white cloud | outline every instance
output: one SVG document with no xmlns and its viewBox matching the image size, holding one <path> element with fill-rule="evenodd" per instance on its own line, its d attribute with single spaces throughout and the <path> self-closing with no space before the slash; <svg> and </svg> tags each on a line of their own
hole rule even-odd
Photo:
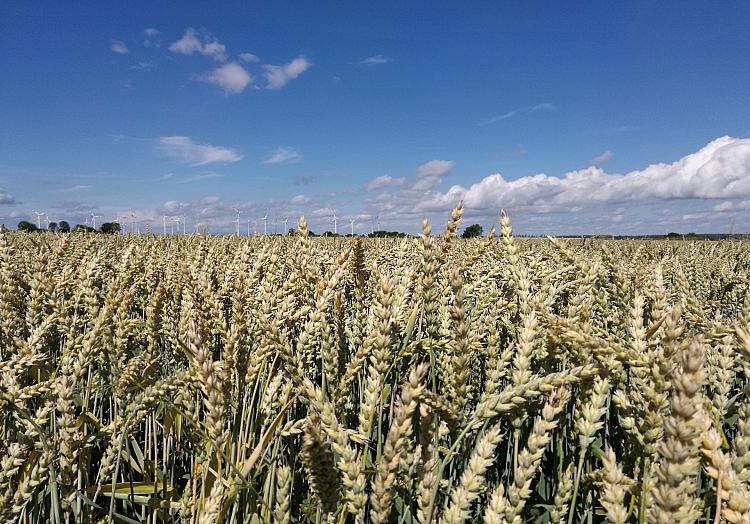
<svg viewBox="0 0 750 524">
<path fill-rule="evenodd" d="M 567 173 L 561 177 L 538 174 L 507 181 L 500 173 L 488 176 L 467 188 L 457 185 L 452 187 L 445 193 L 431 192 L 415 206 L 415 211 L 448 208 L 462 198 L 468 208 L 494 210 L 505 208 L 520 208 L 540 213 L 553 212 L 566 212 L 576 208 L 582 209 L 604 204 L 623 202 L 640 202 L 658 200 L 735 198 L 750 195 L 750 139 L 722 137 L 713 141 L 698 151 L 670 164 L 656 164 L 624 174 L 611 174 L 596 166 Z"/>
<path fill-rule="evenodd" d="M 260 62 L 260 58 L 256 55 L 252 53 L 241 53 L 238 57 L 240 61 L 247 63 L 256 63 Z"/>
<path fill-rule="evenodd" d="M 299 205 L 303 205 L 307 204 L 311 202 L 310 198 L 302 194 L 293 197 L 290 201 L 292 204 Z"/>
<path fill-rule="evenodd" d="M 221 200 L 221 198 L 217 196 L 206 196 L 199 201 L 203 205 L 213 205 L 219 203 Z"/>
<path fill-rule="evenodd" d="M 11 205 L 16 203 L 15 197 L 11 194 L 7 192 L 3 191 L 0 191 L 0 205 Z"/>
<path fill-rule="evenodd" d="M 232 149 L 206 144 L 198 144 L 192 141 L 189 137 L 183 136 L 167 136 L 158 138 L 159 147 L 165 154 L 180 161 L 194 166 L 198 166 L 216 163 L 229 163 L 236 162 L 242 159 L 242 156 Z"/>
<path fill-rule="evenodd" d="M 609 150 L 606 150 L 601 154 L 591 160 L 591 164 L 595 165 L 599 165 L 604 163 L 610 160 L 613 156 L 613 152 Z"/>
<path fill-rule="evenodd" d="M 312 64 L 305 56 L 299 56 L 287 64 L 281 65 L 262 65 L 266 79 L 268 89 L 280 89 L 284 86 L 291 80 L 295 79 L 308 69 Z"/>
<path fill-rule="evenodd" d="M 190 208 L 190 204 L 173 200 L 172 201 L 168 201 L 164 203 L 163 208 L 166 211 L 172 213 L 176 213 L 188 210 Z"/>
<path fill-rule="evenodd" d="M 393 62 L 393 59 L 387 57 L 381 54 L 368 57 L 358 62 L 358 64 L 367 66 L 371 66 L 380 65 L 388 63 Z"/>
<path fill-rule="evenodd" d="M 263 161 L 264 164 L 291 164 L 300 162 L 302 158 L 301 152 L 296 149 L 288 147 L 279 147 L 274 151 L 270 157 Z"/>
<path fill-rule="evenodd" d="M 144 31 L 145 38 L 143 42 L 144 47 L 149 48 L 157 48 L 161 47 L 161 39 L 160 37 L 161 33 L 158 29 L 154 28 L 145 28 Z"/>
<path fill-rule="evenodd" d="M 204 32 L 199 32 L 192 28 L 188 28 L 180 39 L 172 43 L 168 48 L 171 52 L 179 54 L 190 55 L 197 53 L 202 55 L 211 57 L 217 61 L 226 61 L 226 47 L 208 33 Z"/>
<path fill-rule="evenodd" d="M 389 175 L 383 175 L 375 178 L 370 181 L 366 184 L 366 190 L 371 191 L 379 189 L 390 186 L 402 186 L 405 182 L 405 178 L 401 177 L 397 178 L 392 177 Z"/>
<path fill-rule="evenodd" d="M 88 185 L 76 185 L 71 187 L 59 190 L 62 192 L 70 193 L 74 193 L 83 192 L 91 190 L 92 186 Z"/>
<path fill-rule="evenodd" d="M 130 66 L 130 69 L 138 71 L 145 71 L 150 70 L 154 68 L 154 64 L 153 61 L 148 60 L 150 61 L 140 61 L 136 64 Z"/>
<path fill-rule="evenodd" d="M 112 40 L 110 47 L 111 51 L 117 54 L 128 54 L 128 49 L 125 43 L 119 40 Z"/>
<path fill-rule="evenodd" d="M 492 123 L 508 119 L 517 115 L 527 113 L 532 113 L 545 110 L 553 110 L 558 109 L 553 104 L 547 103 L 543 103 L 530 106 L 526 106 L 514 109 L 505 113 L 490 118 L 486 123 Z"/>
<path fill-rule="evenodd" d="M 734 206 L 733 202 L 729 201 L 725 201 L 714 206 L 713 210 L 717 212 L 721 212 L 733 210 Z"/>
<path fill-rule="evenodd" d="M 442 182 L 442 178 L 450 172 L 456 164 L 451 160 L 432 160 L 417 167 L 415 171 L 415 175 L 417 179 L 412 188 L 416 190 L 428 190 L 438 185 Z"/>
<path fill-rule="evenodd" d="M 419 178 L 431 176 L 443 176 L 450 172 L 455 165 L 455 162 L 451 160 L 432 160 L 417 167 L 414 174 Z"/>
<path fill-rule="evenodd" d="M 253 83 L 253 76 L 240 65 L 236 63 L 232 62 L 223 65 L 199 77 L 201 81 L 215 85 L 221 88 L 225 94 L 240 94 L 249 85 Z"/>
<path fill-rule="evenodd" d="M 315 217 L 326 217 L 331 216 L 336 212 L 332 209 L 327 207 L 321 207 L 323 208 L 318 208 L 312 211 L 311 215 Z"/>
</svg>

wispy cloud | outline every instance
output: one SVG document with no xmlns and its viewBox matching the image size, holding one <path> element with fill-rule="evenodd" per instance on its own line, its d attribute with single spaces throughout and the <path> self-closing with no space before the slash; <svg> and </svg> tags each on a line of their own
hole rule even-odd
<svg viewBox="0 0 750 524">
<path fill-rule="evenodd" d="M 304 56 L 299 56 L 288 63 L 283 65 L 263 65 L 264 75 L 267 81 L 267 89 L 280 89 L 286 85 L 289 81 L 298 77 L 311 67 L 312 63 Z"/>
<path fill-rule="evenodd" d="M 203 173 L 188 176 L 178 182 L 182 183 L 187 183 L 205 180 L 215 178 L 221 178 L 225 175 L 219 173 L 211 172 Z"/>
<path fill-rule="evenodd" d="M 199 144 L 192 141 L 189 137 L 183 136 L 167 136 L 158 138 L 158 144 L 161 151 L 168 156 L 173 158 L 181 162 L 194 166 L 198 166 L 216 163 L 232 163 L 241 160 L 242 156 L 232 149 L 208 144 Z"/>
<path fill-rule="evenodd" d="M 294 177 L 294 184 L 300 186 L 304 186 L 309 184 L 313 182 L 315 177 L 308 175 L 300 175 Z"/>
<path fill-rule="evenodd" d="M 110 47 L 111 51 L 117 54 L 128 54 L 128 49 L 127 45 L 123 42 L 119 40 L 112 40 Z"/>
<path fill-rule="evenodd" d="M 135 64 L 130 66 L 130 69 L 138 71 L 146 71 L 150 70 L 154 68 L 154 64 L 153 61 L 147 60 L 149 61 L 139 61 L 139 62 Z"/>
<path fill-rule="evenodd" d="M 499 115 L 497 115 L 487 120 L 485 123 L 493 123 L 508 119 L 518 115 L 537 112 L 540 111 L 552 111 L 558 109 L 555 105 L 548 103 L 542 103 L 536 105 L 520 107 Z"/>
<path fill-rule="evenodd" d="M 226 50 L 225 46 L 207 32 L 200 32 L 192 28 L 188 28 L 180 39 L 169 45 L 168 49 L 174 53 L 187 55 L 198 54 L 210 57 L 217 61 L 226 61 Z"/>
<path fill-rule="evenodd" d="M 394 187 L 401 186 L 405 183 L 406 179 L 402 177 L 396 178 L 392 177 L 389 175 L 383 175 L 375 178 L 371 180 L 366 184 L 365 189 L 368 191 L 372 191 L 386 187 L 392 186 Z"/>
<path fill-rule="evenodd" d="M 11 205 L 16 203 L 16 201 L 15 197 L 11 194 L 5 191 L 0 190 L 0 205 Z"/>
<path fill-rule="evenodd" d="M 143 46 L 147 48 L 157 48 L 161 47 L 161 39 L 160 37 L 161 33 L 158 29 L 154 28 L 146 28 L 144 31 L 145 38 L 143 42 Z"/>
<path fill-rule="evenodd" d="M 372 66 L 386 64 L 394 61 L 393 59 L 385 56 L 381 54 L 370 56 L 356 63 L 359 65 Z"/>
<path fill-rule="evenodd" d="M 289 147 L 279 147 L 272 153 L 270 157 L 263 161 L 264 164 L 291 164 L 300 162 L 302 159 L 302 155 L 299 150 Z"/>
<path fill-rule="evenodd" d="M 238 59 L 242 62 L 249 63 L 256 63 L 260 62 L 260 58 L 256 55 L 252 53 L 249 53 L 245 52 L 247 53 L 242 53 L 238 55 Z"/>
<path fill-rule="evenodd" d="M 610 150 L 606 150 L 601 154 L 591 160 L 591 164 L 596 165 L 600 165 L 610 160 L 613 156 L 613 152 Z"/>
<path fill-rule="evenodd" d="M 238 63 L 232 62 L 223 65 L 213 70 L 198 77 L 200 81 L 215 85 L 221 88 L 225 95 L 240 94 L 247 86 L 253 84 L 254 80 L 253 76 L 244 68 Z"/>
<path fill-rule="evenodd" d="M 305 195 L 301 194 L 294 196 L 290 201 L 290 203 L 297 205 L 303 205 L 307 204 L 311 202 L 311 199 Z"/>
<path fill-rule="evenodd" d="M 92 185 L 74 185 L 74 186 L 66 188 L 60 190 L 60 192 L 67 193 L 77 193 L 84 192 L 88 191 L 92 189 Z"/>
</svg>

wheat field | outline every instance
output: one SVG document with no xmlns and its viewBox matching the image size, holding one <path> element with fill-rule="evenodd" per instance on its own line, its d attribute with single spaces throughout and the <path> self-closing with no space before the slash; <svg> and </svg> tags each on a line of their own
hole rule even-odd
<svg viewBox="0 0 750 524">
<path fill-rule="evenodd" d="M 296 237 L 175 237 L 0 233 L 0 410 L 1 418 L 0 521 L 26 523 L 244 523 L 437 523 L 750 522 L 750 334 L 750 250 L 744 242 L 621 241 L 514 238 L 506 214 L 485 239 L 456 239 L 463 208 L 455 209 L 444 233 L 434 235 L 425 221 L 422 237 L 399 239 L 310 239 L 303 218 Z"/>
</svg>

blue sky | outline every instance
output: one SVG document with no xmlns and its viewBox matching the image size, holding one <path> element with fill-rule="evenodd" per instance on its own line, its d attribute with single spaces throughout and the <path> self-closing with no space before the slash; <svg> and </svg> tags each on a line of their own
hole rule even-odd
<svg viewBox="0 0 750 524">
<path fill-rule="evenodd" d="M 426 215 L 441 229 L 454 203 L 464 198 L 467 221 L 492 226 L 501 208 L 509 209 L 518 233 L 643 233 L 750 230 L 750 5 L 746 2 L 381 2 L 369 4 L 345 2 L 111 2 L 84 3 L 3 1 L 0 10 L 0 221 L 12 226 L 42 210 L 51 218 L 83 223 L 92 212 L 107 220 L 130 213 L 160 231 L 164 215 L 186 217 L 188 228 L 207 223 L 217 232 L 233 230 L 234 209 L 240 209 L 244 231 L 269 212 L 269 223 L 305 215 L 314 231 L 332 229 L 331 212 L 338 213 L 340 229 L 368 232 L 377 215 L 380 227 L 415 232 Z"/>
</svg>

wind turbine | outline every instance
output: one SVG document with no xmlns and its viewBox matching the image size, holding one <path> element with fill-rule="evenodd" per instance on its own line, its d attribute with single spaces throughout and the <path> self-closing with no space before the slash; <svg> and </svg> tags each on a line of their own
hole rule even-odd
<svg viewBox="0 0 750 524">
<path fill-rule="evenodd" d="M 165 214 L 163 217 L 163 235 L 165 236 L 167 235 L 166 228 L 166 223 L 167 217 Z"/>
<path fill-rule="evenodd" d="M 337 235 L 337 217 L 334 211 L 333 215 L 334 231 L 334 235 Z"/>
<path fill-rule="evenodd" d="M 284 227 L 284 235 L 288 235 L 287 222 L 288 224 L 288 218 L 284 217 L 282 221 L 283 221 Z"/>
<path fill-rule="evenodd" d="M 251 221 L 249 218 L 247 221 L 247 235 L 248 237 L 251 236 L 250 231 L 250 227 Z"/>
<path fill-rule="evenodd" d="M 41 217 L 47 214 L 44 212 L 40 212 L 32 211 L 33 213 L 37 215 L 37 225 L 38 229 L 41 229 Z"/>
<path fill-rule="evenodd" d="M 351 220 L 350 218 L 351 232 L 352 238 L 354 235 L 354 228 L 355 220 L 353 217 Z"/>
<path fill-rule="evenodd" d="M 264 223 L 264 236 L 267 236 L 267 225 L 268 213 L 266 213 L 266 214 L 262 219 Z"/>
<path fill-rule="evenodd" d="M 96 219 L 101 217 L 98 215 L 93 214 L 95 213 L 91 213 L 91 214 L 93 229 L 96 229 Z"/>
<path fill-rule="evenodd" d="M 236 234 L 239 238 L 240 234 L 240 216 L 241 212 L 238 208 L 233 208 L 237 215 L 236 221 Z"/>
</svg>

